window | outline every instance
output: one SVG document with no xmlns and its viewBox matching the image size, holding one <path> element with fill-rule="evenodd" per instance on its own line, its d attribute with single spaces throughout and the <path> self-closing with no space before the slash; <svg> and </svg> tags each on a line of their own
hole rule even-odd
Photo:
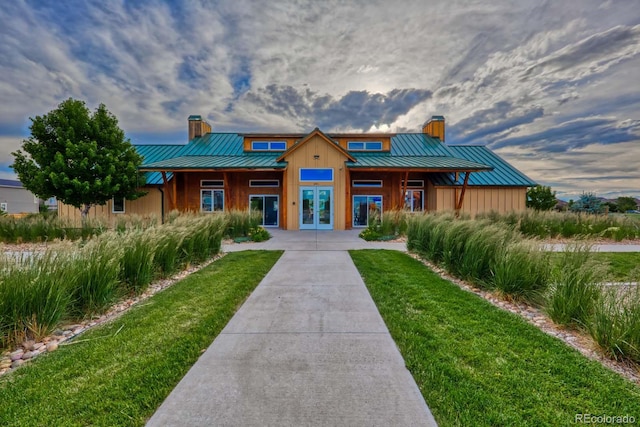
<svg viewBox="0 0 640 427">
<path fill-rule="evenodd" d="M 424 193 L 423 190 L 407 190 L 405 194 L 405 209 L 411 212 L 418 212 L 423 211 L 424 207 L 424 203 L 423 198 Z"/>
<path fill-rule="evenodd" d="M 125 213 L 125 199 L 121 197 L 113 197 L 112 200 L 112 213 Z"/>
<path fill-rule="evenodd" d="M 333 169 L 331 168 L 324 169 L 316 168 L 300 168 L 300 181 L 312 182 L 315 181 L 333 181 Z"/>
<path fill-rule="evenodd" d="M 286 141 L 252 141 L 252 150 L 257 151 L 286 151 Z"/>
<path fill-rule="evenodd" d="M 424 180 L 408 180 L 407 183 L 407 188 L 423 188 L 424 186 Z M 401 182 L 401 185 L 404 189 L 405 182 L 403 179 Z"/>
<path fill-rule="evenodd" d="M 201 190 L 201 212 L 218 212 L 224 210 L 224 190 Z"/>
<path fill-rule="evenodd" d="M 383 187 L 383 181 L 381 180 L 353 180 L 352 182 L 352 186 L 355 187 L 374 187 L 379 188 Z"/>
<path fill-rule="evenodd" d="M 367 196 L 363 195 L 353 196 L 353 227 L 366 227 L 370 220 L 380 221 L 382 212 L 382 196 L 380 195 Z"/>
<path fill-rule="evenodd" d="M 250 180 L 249 182 L 249 186 L 252 187 L 279 187 L 279 180 L 261 180 L 255 179 L 257 180 Z"/>
<path fill-rule="evenodd" d="M 201 180 L 200 185 L 202 187 L 224 187 L 224 181 L 222 180 Z"/>
<path fill-rule="evenodd" d="M 9 211 L 8 210 L 8 204 L 7 202 L 4 202 L 0 203 L 0 211 L 5 212 Z"/>
<path fill-rule="evenodd" d="M 361 150 L 368 151 L 382 151 L 382 141 L 348 141 L 348 150 L 353 151 L 357 151 Z"/>
<path fill-rule="evenodd" d="M 278 210 L 279 197 L 276 195 L 249 195 L 250 209 L 253 211 L 259 211 L 262 215 L 261 225 L 268 227 L 278 227 Z"/>
</svg>

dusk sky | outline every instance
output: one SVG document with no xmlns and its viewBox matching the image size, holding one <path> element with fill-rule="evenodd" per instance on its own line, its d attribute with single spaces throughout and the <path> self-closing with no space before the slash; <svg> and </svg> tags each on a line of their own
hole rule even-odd
<svg viewBox="0 0 640 427">
<path fill-rule="evenodd" d="M 251 132 L 309 132 L 317 127 L 326 132 L 419 132 L 422 124 L 434 114 L 446 117 L 448 144 L 485 144 L 537 182 L 551 187 L 564 199 L 575 198 L 585 191 L 610 198 L 625 195 L 640 197 L 640 0 L 471 1 L 241 1 L 14 1 L 3 2 L 0 14 L 0 178 L 14 178 L 11 155 L 29 134 L 30 117 L 45 114 L 69 97 L 84 100 L 92 111 L 102 102 L 116 116 L 132 143 L 187 143 L 187 116 L 200 113 L 218 131 Z"/>
</svg>

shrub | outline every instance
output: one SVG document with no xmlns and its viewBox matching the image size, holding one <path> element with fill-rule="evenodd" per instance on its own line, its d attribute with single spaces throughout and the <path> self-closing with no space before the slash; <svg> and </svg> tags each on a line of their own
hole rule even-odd
<svg viewBox="0 0 640 427">
<path fill-rule="evenodd" d="M 260 242 L 268 240 L 271 236 L 268 231 L 264 228 L 260 226 L 255 229 L 251 229 L 249 232 L 249 236 L 253 242 Z"/>
</svg>

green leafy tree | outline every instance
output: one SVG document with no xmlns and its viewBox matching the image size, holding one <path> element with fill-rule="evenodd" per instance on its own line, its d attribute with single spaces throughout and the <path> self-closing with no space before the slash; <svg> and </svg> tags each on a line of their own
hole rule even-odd
<svg viewBox="0 0 640 427">
<path fill-rule="evenodd" d="M 612 202 L 606 202 L 602 204 L 602 207 L 608 207 L 608 211 L 611 213 L 619 212 L 618 211 L 618 206 L 616 203 Z"/>
<path fill-rule="evenodd" d="M 138 171 L 142 159 L 118 125 L 117 119 L 102 103 L 92 114 L 82 101 L 69 98 L 45 115 L 31 118 L 31 136 L 23 142 L 22 149 L 12 153 L 15 159 L 12 166 L 24 186 L 39 197 L 45 199 L 55 196 L 58 200 L 78 208 L 84 220 L 92 205 L 103 205 L 113 197 L 121 197 L 132 200 L 146 194 L 138 190 L 144 183 L 144 177 Z"/>
<path fill-rule="evenodd" d="M 557 202 L 556 197 L 556 192 L 551 190 L 551 188 L 547 186 L 536 185 L 536 186 L 530 188 L 527 192 L 527 207 L 532 208 L 539 211 L 544 211 L 552 209 L 556 206 Z"/>
<path fill-rule="evenodd" d="M 618 211 L 621 212 L 625 212 L 629 210 L 636 210 L 637 208 L 637 204 L 636 200 L 632 197 L 618 197 L 616 203 L 617 203 Z"/>
</svg>

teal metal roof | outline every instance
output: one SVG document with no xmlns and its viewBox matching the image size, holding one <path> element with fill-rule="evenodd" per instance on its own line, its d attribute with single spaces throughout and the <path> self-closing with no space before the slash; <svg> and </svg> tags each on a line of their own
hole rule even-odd
<svg viewBox="0 0 640 427">
<path fill-rule="evenodd" d="M 431 177 L 436 185 L 457 185 L 462 183 L 461 177 L 456 183 L 454 174 L 449 172 L 464 170 L 484 170 L 470 174 L 469 185 L 488 186 L 534 186 L 534 182 L 484 146 L 465 146 L 447 145 L 422 133 L 405 133 L 391 136 L 391 152 L 370 152 L 352 151 L 348 152 L 358 161 L 346 163 L 348 167 L 355 169 L 380 167 L 389 168 L 407 168 L 439 170 L 443 173 L 432 173 Z M 142 169 L 156 169 L 145 173 L 148 184 L 162 184 L 162 177 L 158 170 L 203 169 L 281 169 L 286 167 L 287 162 L 275 162 L 282 152 L 245 153 L 243 145 L 243 135 L 235 133 L 208 133 L 185 144 L 177 145 L 135 145 L 136 149 L 144 158 Z"/>
<path fill-rule="evenodd" d="M 240 156 L 182 156 L 164 160 L 142 166 L 145 169 L 164 169 L 169 170 L 192 169 L 244 169 L 273 168 L 281 169 L 286 167 L 287 162 L 276 162 L 277 155 L 269 154 L 254 154 L 253 153 Z"/>
<path fill-rule="evenodd" d="M 143 156 L 143 167 L 147 164 L 173 157 L 185 146 L 183 145 L 134 145 L 138 153 Z M 145 172 L 144 175 L 145 176 L 147 185 L 156 185 L 163 184 L 162 176 L 160 172 Z M 169 173 L 167 175 L 167 179 L 171 178 L 173 174 Z"/>
<path fill-rule="evenodd" d="M 532 180 L 512 166 L 485 146 L 462 146 L 450 145 L 449 148 L 457 157 L 479 162 L 492 166 L 493 170 L 489 172 L 475 173 L 470 173 L 468 184 L 472 186 L 535 186 L 537 183 Z M 429 176 L 435 185 L 462 185 L 464 175 L 460 175 L 457 182 L 453 173 L 439 173 Z"/>
<path fill-rule="evenodd" d="M 183 147 L 176 157 L 181 156 L 241 156 L 245 155 L 243 148 L 243 136 L 236 133 L 209 133 L 199 137 L 195 138 L 187 144 L 182 146 Z"/>
<path fill-rule="evenodd" d="M 444 144 L 437 139 L 421 133 L 412 133 L 408 134 L 397 134 L 391 137 L 391 156 L 439 156 L 456 157 L 449 149 L 448 146 Z M 351 152 L 351 154 L 358 155 Z"/>
<path fill-rule="evenodd" d="M 491 170 L 491 166 L 459 158 L 439 156 L 434 157 L 422 156 L 414 156 L 372 155 L 369 153 L 357 156 L 357 162 L 346 162 L 347 166 L 352 169 L 376 167 L 393 168 L 407 168 L 428 169 L 451 170 Z"/>
</svg>

